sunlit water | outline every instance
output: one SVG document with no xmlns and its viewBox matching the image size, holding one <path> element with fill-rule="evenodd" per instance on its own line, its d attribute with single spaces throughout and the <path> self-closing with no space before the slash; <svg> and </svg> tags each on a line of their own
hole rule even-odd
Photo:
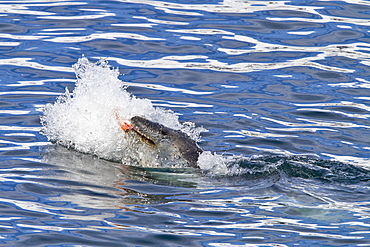
<svg viewBox="0 0 370 247">
<path fill-rule="evenodd" d="M 370 143 L 369 139 L 370 89 L 370 4 L 365 1 L 207 1 L 123 1 L 4 1 L 0 2 L 0 173 L 0 243 L 10 246 L 289 246 L 370 245 Z M 104 154 L 114 147 L 116 135 L 92 133 L 89 140 L 85 138 L 88 127 L 94 126 L 94 119 L 83 119 L 79 114 L 69 119 L 76 130 L 73 136 L 83 143 L 109 140 L 110 144 L 89 155 L 90 148 L 83 153 L 52 144 L 41 132 L 40 116 L 47 103 L 54 103 L 59 95 L 75 90 L 76 76 L 72 67 L 83 56 L 93 62 L 103 58 L 120 73 L 115 89 L 96 96 L 96 102 L 108 102 L 107 109 L 122 107 L 123 115 L 140 113 L 180 130 L 186 121 L 196 124 L 183 131 L 204 128 L 199 145 L 207 152 L 200 157 L 201 169 L 182 169 L 142 168 L 105 160 Z M 108 72 L 97 71 L 91 74 L 97 86 L 114 81 Z M 140 102 L 130 105 L 115 94 L 123 87 Z M 102 108 L 89 107 L 85 100 L 80 108 L 110 117 Z"/>
</svg>

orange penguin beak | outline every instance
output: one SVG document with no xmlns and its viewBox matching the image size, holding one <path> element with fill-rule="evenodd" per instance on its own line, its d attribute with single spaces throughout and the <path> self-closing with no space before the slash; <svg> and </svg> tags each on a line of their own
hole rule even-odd
<svg viewBox="0 0 370 247">
<path fill-rule="evenodd" d="M 134 128 L 130 123 L 124 122 L 120 124 L 121 129 L 124 131 L 128 131 L 134 129 Z"/>
<path fill-rule="evenodd" d="M 115 109 L 114 113 L 117 120 L 118 121 L 121 129 L 126 132 L 127 131 L 134 129 L 134 127 L 128 122 L 126 122 L 120 123 L 121 121 L 121 117 L 120 117 L 118 109 Z"/>
</svg>

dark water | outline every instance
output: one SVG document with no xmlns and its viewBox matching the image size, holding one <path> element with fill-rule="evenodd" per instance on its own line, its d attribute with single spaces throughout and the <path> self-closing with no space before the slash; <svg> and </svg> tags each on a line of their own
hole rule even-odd
<svg viewBox="0 0 370 247">
<path fill-rule="evenodd" d="M 183 1 L 171 2 L 143 1 L 1 1 L 0 6 L 0 174 L 0 243 L 9 246 L 295 246 L 370 245 L 369 165 L 370 153 L 369 128 L 370 4 L 366 1 Z M 230 175 L 221 175 L 216 171 L 149 169 L 136 168 L 103 160 L 53 145 L 41 133 L 40 116 L 44 105 L 51 102 L 67 88 L 74 89 L 75 77 L 71 67 L 83 55 L 94 62 L 103 56 L 123 74 L 120 79 L 129 85 L 128 90 L 138 97 L 150 99 L 155 105 L 174 110 L 183 122 L 190 121 L 207 129 L 200 143 L 203 149 L 227 156 L 240 155 L 244 158 L 228 165 Z"/>
</svg>

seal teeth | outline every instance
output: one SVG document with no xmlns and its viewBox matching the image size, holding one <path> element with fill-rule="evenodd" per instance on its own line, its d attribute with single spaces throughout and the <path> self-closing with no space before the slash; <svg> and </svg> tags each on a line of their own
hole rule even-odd
<svg viewBox="0 0 370 247">
<path fill-rule="evenodd" d="M 149 137 L 143 133 L 141 132 L 137 129 L 133 127 L 131 130 L 132 130 L 140 136 L 143 140 L 144 141 L 149 144 L 151 145 L 155 145 L 155 142 Z"/>
</svg>

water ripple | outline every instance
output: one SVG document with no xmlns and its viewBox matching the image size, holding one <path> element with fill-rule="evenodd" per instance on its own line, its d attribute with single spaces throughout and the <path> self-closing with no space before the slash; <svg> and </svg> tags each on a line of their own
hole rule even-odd
<svg viewBox="0 0 370 247">
<path fill-rule="evenodd" d="M 32 69 L 47 70 L 61 72 L 71 72 L 72 70 L 72 68 L 57 66 L 52 66 L 44 65 L 34 61 L 31 61 L 34 59 L 30 58 L 11 58 L 7 59 L 1 59 L 0 61 L 0 65 L 10 65 L 19 67 L 34 68 Z"/>
<path fill-rule="evenodd" d="M 46 41 L 61 43 L 69 43 L 84 42 L 102 38 L 106 39 L 110 39 L 114 40 L 118 38 L 126 38 L 140 40 L 164 40 L 161 38 L 153 38 L 142 35 L 130 33 L 100 33 L 102 34 L 97 33 L 96 34 L 92 34 L 87 36 L 77 36 L 73 37 L 69 36 L 65 37 L 58 37 L 50 39 Z"/>
<path fill-rule="evenodd" d="M 0 243 L 16 246 L 37 245 L 66 245 L 121 246 L 123 238 L 126 244 L 138 246 L 183 245 L 196 246 L 259 245 L 263 246 L 320 245 L 367 245 L 369 238 L 368 172 L 362 176 L 350 173 L 351 166 L 335 167 L 340 161 L 369 169 L 370 147 L 368 135 L 370 115 L 370 87 L 369 2 L 360 0 L 328 1 L 243 1 L 239 0 L 209 1 L 160 1 L 146 0 L 90 1 L 14 1 L 1 1 L 0 42 L 2 72 L 0 76 L 0 155 L 1 205 L 2 209 Z M 148 98 L 154 105 L 173 110 L 182 122 L 191 121 L 209 130 L 202 135 L 201 146 L 209 155 L 210 174 L 168 170 L 147 170 L 121 165 L 52 145 L 40 133 L 39 115 L 46 104 L 51 102 L 67 88 L 71 93 L 76 80 L 71 67 L 84 53 L 88 59 L 106 57 L 119 69 L 128 91 L 140 98 Z M 332 170 L 315 166 L 314 159 L 297 160 L 283 167 L 282 161 L 263 163 L 265 155 L 270 158 L 277 154 L 290 155 L 302 154 L 326 159 Z M 215 165 L 221 156 L 237 160 L 254 159 L 258 164 L 243 167 L 230 165 L 227 176 Z M 309 178 L 310 172 L 323 175 Z M 333 174 L 339 177 L 333 182 Z"/>
</svg>

